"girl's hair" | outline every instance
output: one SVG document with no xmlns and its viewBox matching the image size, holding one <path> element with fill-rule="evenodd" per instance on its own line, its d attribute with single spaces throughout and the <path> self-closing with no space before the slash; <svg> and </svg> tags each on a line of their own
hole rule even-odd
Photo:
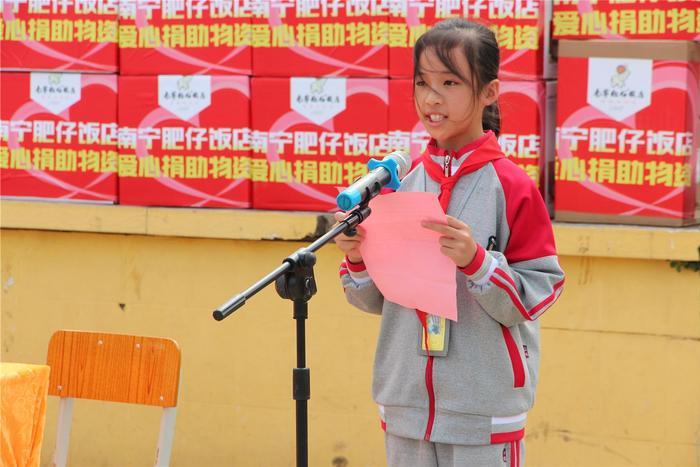
<svg viewBox="0 0 700 467">
<path fill-rule="evenodd" d="M 441 63 L 451 72 L 466 82 L 471 82 L 473 95 L 478 96 L 486 85 L 498 77 L 500 58 L 499 47 L 494 33 L 485 26 L 459 18 L 454 18 L 439 22 L 417 40 L 413 50 L 414 68 L 414 82 L 421 74 L 419 60 L 423 52 L 429 48 L 434 51 Z M 500 129 L 500 114 L 497 102 L 484 108 L 482 122 L 483 130 L 491 130 L 498 136 Z M 455 48 L 459 48 L 466 58 L 469 65 L 471 76 L 464 76 L 455 63 L 452 53 Z"/>
</svg>

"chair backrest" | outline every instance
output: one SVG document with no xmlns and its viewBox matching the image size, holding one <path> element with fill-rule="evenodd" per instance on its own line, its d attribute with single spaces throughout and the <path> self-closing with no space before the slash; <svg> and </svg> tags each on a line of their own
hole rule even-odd
<svg viewBox="0 0 700 467">
<path fill-rule="evenodd" d="M 52 465 L 58 467 L 66 467 L 70 440 L 73 403 L 75 398 L 89 399 L 157 406 L 163 407 L 158 442 L 154 465 L 161 467 L 169 465 L 173 442 L 180 373 L 180 350 L 176 342 L 171 339 L 91 332 L 61 330 L 54 333 L 49 342 L 47 363 L 50 367 L 49 394 L 60 397 L 56 443 Z"/>
<path fill-rule="evenodd" d="M 58 330 L 50 339 L 47 362 L 51 369 L 48 394 L 61 397 L 90 399 L 169 407 L 177 406 L 180 366 L 180 349 L 173 339 L 78 331 Z"/>
</svg>

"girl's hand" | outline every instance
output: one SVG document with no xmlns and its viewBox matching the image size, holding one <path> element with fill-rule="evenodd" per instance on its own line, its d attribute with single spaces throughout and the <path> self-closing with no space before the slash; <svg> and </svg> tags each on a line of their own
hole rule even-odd
<svg viewBox="0 0 700 467">
<path fill-rule="evenodd" d="M 343 251 L 348 260 L 354 263 L 361 263 L 363 260 L 360 251 L 360 246 L 365 237 L 365 234 L 361 226 L 357 226 L 357 235 L 350 237 L 342 233 L 335 237 L 335 242 L 339 248 Z M 336 221 L 337 221 L 336 225 L 346 217 L 348 213 L 336 212 L 334 215 Z"/>
<path fill-rule="evenodd" d="M 436 232 L 442 235 L 439 239 L 442 253 L 451 259 L 460 269 L 470 264 L 476 255 L 477 245 L 471 234 L 471 229 L 468 225 L 457 219 L 451 216 L 447 216 L 447 224 L 426 221 L 420 222 L 423 227 Z"/>
</svg>

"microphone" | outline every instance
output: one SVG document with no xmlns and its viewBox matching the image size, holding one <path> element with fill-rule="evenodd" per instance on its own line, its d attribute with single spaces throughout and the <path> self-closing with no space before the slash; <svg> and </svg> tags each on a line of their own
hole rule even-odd
<svg viewBox="0 0 700 467">
<path fill-rule="evenodd" d="M 351 185 L 336 196 L 337 205 L 343 211 L 348 211 L 360 204 L 369 200 L 378 195 L 382 188 L 385 187 L 397 190 L 400 185 L 400 179 L 406 176 L 410 170 L 412 163 L 410 155 L 404 151 L 394 151 L 383 158 L 382 160 L 372 159 L 368 162 L 369 173 L 358 179 Z"/>
</svg>

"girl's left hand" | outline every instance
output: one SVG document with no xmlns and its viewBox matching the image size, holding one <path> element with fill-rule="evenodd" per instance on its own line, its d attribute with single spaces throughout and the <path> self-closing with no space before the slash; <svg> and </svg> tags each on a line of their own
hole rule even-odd
<svg viewBox="0 0 700 467">
<path fill-rule="evenodd" d="M 442 253 L 451 259 L 460 269 L 470 264 L 476 255 L 477 245 L 471 234 L 471 228 L 463 222 L 451 216 L 447 216 L 447 224 L 442 224 L 434 222 L 422 221 L 421 225 L 425 228 L 432 230 L 442 235 L 439 239 Z"/>
</svg>

